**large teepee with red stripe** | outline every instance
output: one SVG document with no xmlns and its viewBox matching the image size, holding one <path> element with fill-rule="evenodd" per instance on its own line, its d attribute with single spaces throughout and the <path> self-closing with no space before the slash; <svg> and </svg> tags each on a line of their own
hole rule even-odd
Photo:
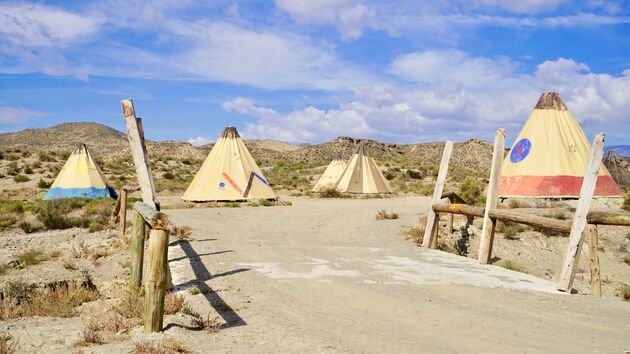
<svg viewBox="0 0 630 354">
<path fill-rule="evenodd" d="M 503 164 L 499 195 L 503 197 L 569 198 L 579 198 L 583 178 L 589 158 L 591 145 L 583 131 L 559 95 L 554 92 L 548 92 L 543 94 L 515 141 Z M 622 192 L 609 173 L 606 167 L 602 165 L 599 175 L 594 195 L 601 197 L 622 197 Z"/>
<path fill-rule="evenodd" d="M 226 127 L 215 144 L 205 161 L 182 197 L 183 200 L 192 201 L 233 201 L 257 199 L 273 199 L 277 197 L 249 152 L 235 127 Z"/>
</svg>

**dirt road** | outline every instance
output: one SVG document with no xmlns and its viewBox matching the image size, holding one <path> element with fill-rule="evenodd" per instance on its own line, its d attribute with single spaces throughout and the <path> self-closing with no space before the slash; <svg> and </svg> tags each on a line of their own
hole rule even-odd
<svg viewBox="0 0 630 354">
<path fill-rule="evenodd" d="M 197 285 L 205 294 L 190 296 L 193 303 L 220 315 L 230 326 L 210 339 L 191 338 L 189 343 L 199 350 L 226 352 L 407 352 L 622 352 L 630 349 L 630 304 L 614 299 L 599 299 L 581 295 L 556 294 L 554 285 L 544 280 L 493 266 L 481 266 L 468 259 L 441 252 L 418 248 L 400 236 L 401 225 L 416 225 L 419 215 L 428 209 L 429 198 L 410 198 L 355 200 L 295 199 L 292 206 L 167 210 L 174 223 L 192 226 L 194 240 L 170 248 L 170 265 L 175 276 L 174 283 L 181 288 Z M 379 208 L 400 213 L 399 220 L 374 220 Z"/>
</svg>

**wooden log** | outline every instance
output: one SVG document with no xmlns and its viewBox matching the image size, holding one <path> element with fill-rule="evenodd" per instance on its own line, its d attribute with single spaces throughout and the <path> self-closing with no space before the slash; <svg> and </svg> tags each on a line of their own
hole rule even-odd
<svg viewBox="0 0 630 354">
<path fill-rule="evenodd" d="M 145 238 L 145 222 L 143 217 L 138 212 L 134 212 L 131 241 L 131 253 L 130 276 L 130 289 L 138 289 L 141 287 L 143 270 L 144 244 Z"/>
<path fill-rule="evenodd" d="M 127 204 L 127 190 L 123 189 L 121 190 L 120 203 L 120 210 L 119 225 L 120 235 L 123 236 L 125 235 L 126 227 Z"/>
<path fill-rule="evenodd" d="M 566 233 L 570 232 L 572 223 L 568 220 L 562 220 L 541 216 L 531 214 L 515 210 L 505 209 L 492 209 L 488 211 L 489 218 L 521 223 L 544 229 Z"/>
<path fill-rule="evenodd" d="M 439 202 L 441 198 L 448 170 L 450 158 L 452 153 L 454 143 L 451 141 L 446 141 L 440 166 L 432 200 L 432 204 L 435 204 Z M 423 246 L 429 248 L 434 244 L 435 231 L 436 231 L 438 223 L 436 219 L 436 214 L 432 208 L 429 208 L 429 211 L 424 235 Z"/>
<path fill-rule="evenodd" d="M 439 230 L 439 226 L 440 214 L 438 213 L 437 212 L 435 217 L 436 219 L 437 228 L 436 226 L 433 230 L 434 234 L 432 236 L 432 241 L 433 239 L 431 246 L 432 249 L 437 249 L 438 244 Z"/>
<path fill-rule="evenodd" d="M 147 269 L 147 278 L 145 284 L 145 299 L 144 332 L 158 332 L 163 329 L 164 301 L 167 287 L 167 274 L 165 264 L 166 264 L 168 240 L 168 232 L 164 230 L 157 230 L 153 229 L 149 238 Z"/>
<path fill-rule="evenodd" d="M 587 230 L 589 246 L 589 255 L 591 278 L 591 295 L 601 297 L 601 286 L 600 269 L 598 253 L 598 230 L 596 225 L 588 225 Z"/>
<path fill-rule="evenodd" d="M 450 213 L 463 215 L 475 217 L 484 217 L 484 209 L 480 207 L 471 206 L 466 204 L 458 204 L 436 203 L 438 204 L 433 204 L 432 209 L 437 213 Z"/>
<path fill-rule="evenodd" d="M 630 213 L 622 211 L 590 211 L 587 215 L 587 220 L 589 224 L 608 225 L 626 226 L 630 226 Z"/>
<path fill-rule="evenodd" d="M 153 177 L 151 173 L 148 156 L 144 141 L 144 134 L 141 121 L 136 116 L 133 101 L 129 99 L 121 100 L 122 109 L 128 132 L 127 136 L 130 144 L 132 156 L 136 170 L 138 180 L 142 194 L 143 201 L 155 209 L 157 209 L 156 199 Z"/>
<path fill-rule="evenodd" d="M 498 129 L 495 134 L 493 157 L 491 168 L 490 178 L 488 186 L 486 203 L 479 250 L 478 259 L 481 264 L 488 264 L 492 256 L 492 250 L 494 238 L 494 232 L 496 228 L 496 221 L 492 220 L 488 214 L 489 211 L 496 208 L 498 204 L 498 190 L 501 177 L 501 170 L 504 157 L 505 143 L 505 129 Z"/>
<path fill-rule="evenodd" d="M 447 216 L 447 230 L 448 234 L 452 234 L 454 231 L 454 226 L 453 228 L 454 220 L 454 214 L 450 213 L 448 213 Z"/>
<path fill-rule="evenodd" d="M 156 229 L 167 230 L 169 223 L 167 215 L 163 213 L 158 211 L 154 208 L 147 204 L 143 202 L 139 202 L 134 203 L 133 209 L 139 213 L 143 218 L 147 224 L 149 224 L 152 229 Z"/>
<path fill-rule="evenodd" d="M 603 156 L 604 143 L 605 137 L 604 133 L 599 133 L 593 140 L 591 152 L 581 189 L 580 196 L 574 217 L 569 238 L 569 243 L 561 271 L 558 284 L 558 289 L 566 292 L 571 290 L 576 272 L 584 237 L 584 232 L 587 225 L 587 217 L 591 204 L 593 195 Z"/>
<path fill-rule="evenodd" d="M 125 190 L 130 193 L 141 190 L 140 189 L 140 186 L 130 186 L 126 185 L 121 188 L 124 190 Z"/>
</svg>

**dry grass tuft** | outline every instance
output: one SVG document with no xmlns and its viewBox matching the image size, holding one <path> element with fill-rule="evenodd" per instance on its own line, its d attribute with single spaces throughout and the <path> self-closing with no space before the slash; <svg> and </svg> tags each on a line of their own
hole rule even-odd
<svg viewBox="0 0 630 354">
<path fill-rule="evenodd" d="M 133 328 L 141 324 L 141 320 L 138 318 L 134 318 L 130 319 L 125 317 L 116 311 L 109 311 L 104 314 L 102 324 L 102 328 L 107 334 L 112 335 L 126 334 Z"/>
<path fill-rule="evenodd" d="M 376 220 L 383 220 L 398 219 L 399 217 L 399 215 L 397 213 L 393 212 L 389 213 L 384 209 L 377 211 L 376 217 L 375 215 Z"/>
<path fill-rule="evenodd" d="M 9 333 L 5 332 L 0 332 L 0 354 L 12 354 L 16 352 L 17 342 L 14 341 L 13 338 Z"/>
<path fill-rule="evenodd" d="M 625 283 L 621 283 L 623 284 L 620 284 L 617 290 L 617 296 L 621 297 L 624 301 L 630 301 L 630 285 Z"/>
<path fill-rule="evenodd" d="M 59 286 L 41 291 L 37 291 L 20 285 L 11 285 L 15 288 L 6 294 L 8 295 L 0 300 L 0 320 L 4 320 L 21 317 L 45 316 L 46 317 L 72 317 L 78 315 L 74 308 L 86 302 L 90 302 L 98 299 L 99 295 L 96 290 L 71 285 L 69 286 Z M 14 290 L 20 288 L 20 290 Z"/>
<path fill-rule="evenodd" d="M 36 265 L 46 260 L 46 257 L 42 251 L 38 249 L 32 249 L 16 254 L 15 257 L 17 261 L 17 269 L 23 269 L 27 267 L 32 265 Z"/>
<path fill-rule="evenodd" d="M 221 330 L 221 326 L 218 317 L 211 318 L 209 312 L 205 319 L 195 312 L 192 317 L 193 326 L 208 333 L 217 333 Z"/>
<path fill-rule="evenodd" d="M 99 332 L 102 328 L 102 324 L 95 318 L 92 318 L 87 320 L 81 332 L 79 340 L 75 342 L 75 346 L 89 346 L 94 344 L 99 345 L 104 344 L 104 340 L 102 336 Z"/>
<path fill-rule="evenodd" d="M 181 226 L 181 227 L 174 225 L 170 228 L 170 235 L 174 237 L 178 240 L 181 241 L 188 240 L 192 234 L 192 228 L 188 226 Z"/>
<path fill-rule="evenodd" d="M 183 308 L 186 303 L 185 299 L 183 295 L 171 293 L 167 293 L 164 300 L 164 313 L 168 315 L 174 314 L 178 312 Z"/>
<path fill-rule="evenodd" d="M 144 300 L 142 296 L 142 289 L 133 289 L 128 292 L 127 295 L 120 300 L 115 308 L 115 311 L 124 317 L 128 319 L 136 318 L 140 319 L 143 318 L 144 312 Z"/>
<path fill-rule="evenodd" d="M 522 265 L 512 260 L 503 260 L 505 261 L 501 261 L 498 265 L 506 269 L 507 269 L 527 274 L 527 272 L 526 268 Z"/>
<path fill-rule="evenodd" d="M 161 343 L 156 341 L 138 341 L 132 343 L 132 352 L 138 354 L 166 354 L 181 353 L 185 354 L 192 353 L 191 349 L 189 348 L 183 343 L 175 339 L 169 338 L 164 338 Z"/>
</svg>

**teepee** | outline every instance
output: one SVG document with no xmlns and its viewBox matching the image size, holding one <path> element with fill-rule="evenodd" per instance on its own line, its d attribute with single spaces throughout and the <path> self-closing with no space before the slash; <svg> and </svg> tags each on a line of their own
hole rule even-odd
<svg viewBox="0 0 630 354">
<path fill-rule="evenodd" d="M 249 152 L 235 127 L 226 127 L 213 147 L 205 161 L 182 197 L 185 201 L 232 201 L 258 199 L 273 199 L 277 197 Z"/>
<path fill-rule="evenodd" d="M 554 92 L 545 92 L 541 97 L 515 141 L 503 164 L 499 195 L 503 197 L 566 198 L 575 198 L 579 196 L 590 153 L 591 145 L 583 131 L 559 95 Z M 594 195 L 601 197 L 615 197 L 622 196 L 622 192 L 610 175 L 606 167 L 602 165 L 597 182 Z"/>
<path fill-rule="evenodd" d="M 333 160 L 329 164 L 314 186 L 313 191 L 316 192 L 328 188 L 334 188 L 335 184 L 336 184 L 347 165 L 347 163 L 341 159 L 341 157 L 338 153 Z"/>
<path fill-rule="evenodd" d="M 341 192 L 356 193 L 391 193 L 390 187 L 387 181 L 372 158 L 370 157 L 364 144 L 360 144 L 356 149 L 348 164 L 341 175 L 336 185 L 336 189 Z"/>
<path fill-rule="evenodd" d="M 95 162 L 90 152 L 85 144 L 80 144 L 71 154 L 45 196 L 44 199 L 49 200 L 67 198 L 92 198 L 90 199 L 109 197 L 116 198 L 117 196 L 114 190 L 107 185 L 105 178 L 102 172 Z"/>
</svg>

